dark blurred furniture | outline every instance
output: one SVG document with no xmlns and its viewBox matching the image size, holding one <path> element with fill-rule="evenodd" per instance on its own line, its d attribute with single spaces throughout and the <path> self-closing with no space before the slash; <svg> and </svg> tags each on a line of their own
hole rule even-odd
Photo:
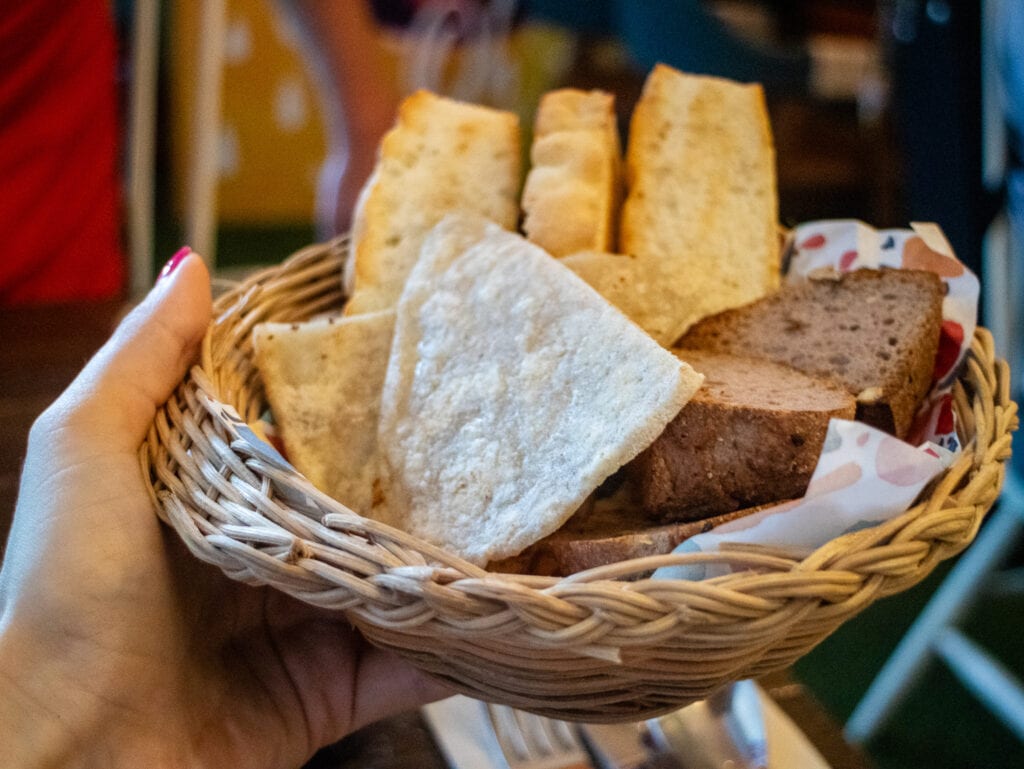
<svg viewBox="0 0 1024 769">
<path fill-rule="evenodd" d="M 898 147 L 904 163 L 907 219 L 937 221 L 942 227 L 959 258 L 980 275 L 983 236 L 999 206 L 1000 194 L 985 189 L 982 176 L 981 13 L 980 3 L 956 3 L 949 0 L 887 0 L 879 4 L 881 32 L 887 48 L 892 84 L 891 103 Z"/>
<path fill-rule="evenodd" d="M 11 308 L 0 308 L 0 328 L 4 329 L 3 353 L 0 357 L 0 442 L 0 542 L 5 544 L 16 497 L 18 482 L 29 430 L 33 421 L 68 385 L 83 365 L 108 337 L 124 309 L 123 302 L 116 300 L 100 303 Z"/>
<path fill-rule="evenodd" d="M 686 71 L 761 83 L 765 88 L 776 148 L 781 223 L 786 226 L 822 218 L 859 218 L 877 226 L 905 226 L 907 221 L 902 198 L 903 164 L 895 152 L 893 124 L 883 82 L 874 83 L 867 108 L 857 93 L 816 93 L 818 72 L 810 54 L 808 40 L 858 41 L 870 46 L 880 41 L 879 14 L 875 0 L 781 2 L 770 0 L 737 0 L 720 4 L 709 0 L 659 0 L 640 4 L 613 0 L 554 2 L 534 0 L 525 4 L 531 16 L 569 28 L 579 35 L 577 58 L 563 84 L 583 88 L 600 88 L 615 93 L 621 133 L 627 138 L 630 116 L 648 71 L 659 60 Z"/>
</svg>

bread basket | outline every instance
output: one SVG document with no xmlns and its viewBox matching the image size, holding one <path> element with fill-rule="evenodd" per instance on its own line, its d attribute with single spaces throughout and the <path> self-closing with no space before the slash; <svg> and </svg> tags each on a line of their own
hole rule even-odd
<svg viewBox="0 0 1024 769">
<path fill-rule="evenodd" d="M 201 359 L 157 416 L 141 451 L 159 513 L 196 555 L 240 581 L 271 586 L 309 603 L 344 613 L 372 643 L 391 649 L 469 695 L 564 719 L 605 722 L 641 719 L 704 697 L 729 681 L 761 675 L 790 665 L 874 600 L 915 586 L 940 562 L 967 547 L 1000 492 L 1018 418 L 1005 361 L 997 360 L 989 332 L 978 329 L 954 396 L 964 448 L 961 457 L 912 509 L 888 523 L 838 537 L 800 561 L 755 548 L 637 559 L 562 578 L 491 574 L 412 536 L 358 516 L 320 492 L 267 448 L 246 425 L 258 420 L 266 406 L 249 339 L 254 325 L 264 321 L 294 322 L 343 305 L 339 276 L 349 242 L 341 238 L 305 248 L 279 265 L 253 275 L 215 300 L 215 318 L 204 340 Z M 728 561 L 733 573 L 697 582 L 635 578 L 655 567 L 696 560 Z"/>
</svg>

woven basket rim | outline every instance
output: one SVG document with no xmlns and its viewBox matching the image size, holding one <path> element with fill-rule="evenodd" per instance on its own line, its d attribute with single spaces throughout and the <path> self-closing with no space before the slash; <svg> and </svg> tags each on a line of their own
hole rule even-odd
<svg viewBox="0 0 1024 769">
<path fill-rule="evenodd" d="M 515 682 L 480 682 L 461 663 L 435 660 L 428 648 L 439 636 L 480 645 L 469 656 L 494 654 L 496 668 L 519 664 L 516 653 L 488 651 L 503 623 L 520 629 L 535 652 L 565 650 L 621 668 L 624 650 L 652 648 L 660 643 L 656 624 L 674 611 L 677 621 L 699 623 L 708 613 L 709 647 L 728 646 L 740 625 L 755 638 L 776 623 L 793 631 L 764 641 L 764 658 L 713 679 L 722 684 L 732 675 L 775 669 L 803 654 L 845 620 L 880 597 L 902 591 L 923 579 L 939 562 L 967 547 L 1000 491 L 1018 411 L 1010 396 L 1008 366 L 996 356 L 991 334 L 979 326 L 953 399 L 964 437 L 962 454 L 918 504 L 884 524 L 838 537 L 798 560 L 762 549 L 732 548 L 721 553 L 649 556 L 559 578 L 489 572 L 406 533 L 356 515 L 294 473 L 273 465 L 243 433 L 266 407 L 248 347 L 253 326 L 266 320 L 294 322 L 341 307 L 340 267 L 349 243 L 344 236 L 306 247 L 279 264 L 253 274 L 215 300 L 215 317 L 204 340 L 201 359 L 156 418 L 141 455 L 157 510 L 196 555 L 242 581 L 272 585 L 309 603 L 345 611 L 373 642 L 393 648 L 465 692 L 560 717 L 621 721 L 620 704 L 549 703 L 543 696 L 522 694 Z M 701 581 L 626 579 L 659 566 L 708 560 L 752 567 Z M 636 614 L 646 633 L 606 635 L 585 625 L 596 606 L 607 615 Z M 671 692 L 656 695 L 675 706 L 714 685 L 705 681 L 683 697 Z M 814 627 L 804 629 L 802 612 L 814 615 Z M 668 709 L 643 704 L 644 714 Z"/>
</svg>

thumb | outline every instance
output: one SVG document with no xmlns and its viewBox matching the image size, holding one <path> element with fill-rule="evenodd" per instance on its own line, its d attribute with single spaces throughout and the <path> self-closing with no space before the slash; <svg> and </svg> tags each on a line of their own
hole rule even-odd
<svg viewBox="0 0 1024 769">
<path fill-rule="evenodd" d="M 201 341 L 211 318 L 211 299 L 209 274 L 200 256 L 183 249 L 165 267 L 157 283 L 144 300 L 125 317 L 112 336 L 51 408 L 52 416 L 67 426 L 83 428 L 89 436 L 106 438 L 109 450 L 135 451 L 143 440 L 158 407 L 168 399 L 197 355 Z"/>
</svg>

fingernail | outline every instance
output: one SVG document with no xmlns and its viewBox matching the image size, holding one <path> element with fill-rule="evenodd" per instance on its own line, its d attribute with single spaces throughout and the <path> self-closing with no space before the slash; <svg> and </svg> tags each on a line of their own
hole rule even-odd
<svg viewBox="0 0 1024 769">
<path fill-rule="evenodd" d="M 175 253 L 164 266 L 157 277 L 157 282 L 170 276 L 183 260 L 192 253 L 191 247 L 185 246 Z"/>
</svg>

